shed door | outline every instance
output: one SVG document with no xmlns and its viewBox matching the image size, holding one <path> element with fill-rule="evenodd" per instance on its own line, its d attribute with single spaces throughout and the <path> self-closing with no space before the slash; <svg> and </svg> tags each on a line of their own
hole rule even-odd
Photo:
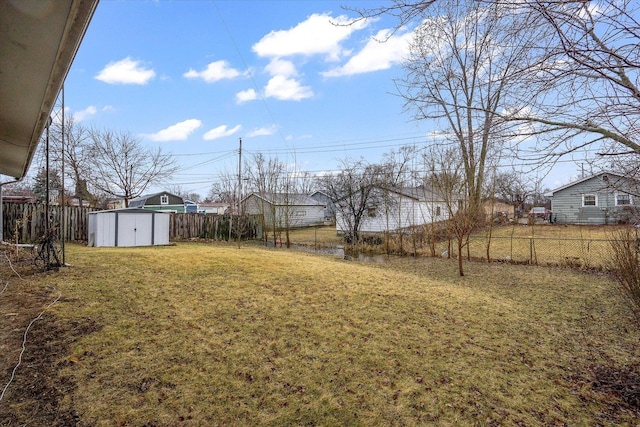
<svg viewBox="0 0 640 427">
<path fill-rule="evenodd" d="M 169 224 L 170 214 L 165 214 L 155 213 L 154 216 L 155 217 L 154 224 L 154 236 L 153 245 L 164 245 L 169 244 Z"/>
<path fill-rule="evenodd" d="M 134 214 L 135 218 L 135 225 L 134 232 L 135 242 L 135 246 L 152 245 L 152 215 L 146 214 Z"/>
<path fill-rule="evenodd" d="M 95 246 L 103 246 L 110 247 L 115 245 L 115 214 L 111 213 L 105 213 L 103 214 L 96 214 L 91 216 L 96 217 L 95 242 Z"/>
<path fill-rule="evenodd" d="M 143 246 L 152 244 L 151 221 L 151 214 L 146 214 L 128 213 L 119 215 L 118 222 L 118 242 L 117 246 Z"/>
</svg>

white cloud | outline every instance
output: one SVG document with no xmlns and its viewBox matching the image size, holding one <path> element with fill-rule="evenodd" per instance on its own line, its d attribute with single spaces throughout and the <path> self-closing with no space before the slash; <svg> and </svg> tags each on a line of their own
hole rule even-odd
<svg viewBox="0 0 640 427">
<path fill-rule="evenodd" d="M 265 97 L 272 97 L 281 100 L 291 100 L 298 101 L 307 98 L 313 97 L 314 94 L 312 90 L 309 86 L 302 86 L 296 79 L 289 79 L 282 76 L 276 76 L 271 78 L 265 88 Z"/>
<path fill-rule="evenodd" d="M 276 125 L 274 123 L 272 126 L 255 129 L 247 135 L 247 137 L 264 136 L 272 135 L 276 133 L 278 129 Z"/>
<path fill-rule="evenodd" d="M 206 132 L 203 137 L 204 140 L 213 140 L 229 136 L 234 134 L 238 132 L 242 127 L 240 124 L 231 129 L 227 129 L 227 125 L 221 125 Z"/>
<path fill-rule="evenodd" d="M 364 20 L 348 25 L 352 20 L 344 15 L 332 18 L 329 14 L 313 14 L 304 21 L 287 30 L 272 31 L 251 47 L 260 57 L 282 57 L 294 55 L 326 55 L 327 59 L 337 60 L 345 53 L 340 43 L 347 38 L 355 31 L 362 29 L 368 25 L 368 21 Z"/>
<path fill-rule="evenodd" d="M 157 75 L 153 69 L 145 68 L 141 61 L 135 61 L 128 57 L 124 59 L 116 62 L 110 63 L 94 77 L 97 79 L 109 84 L 132 84 L 145 85 Z"/>
<path fill-rule="evenodd" d="M 275 58 L 264 68 L 268 73 L 273 76 L 280 75 L 286 77 L 292 77 L 297 75 L 297 72 L 295 66 L 291 61 L 283 60 L 279 58 Z"/>
<path fill-rule="evenodd" d="M 258 96 L 257 92 L 253 89 L 249 89 L 247 90 L 241 91 L 236 94 L 236 103 L 240 104 L 246 102 L 254 100 L 258 98 Z"/>
<path fill-rule="evenodd" d="M 391 68 L 395 64 L 400 62 L 409 54 L 409 46 L 414 33 L 409 32 L 399 35 L 390 35 L 390 30 L 381 30 L 375 36 L 370 39 L 362 50 L 348 60 L 346 64 L 340 67 L 337 67 L 326 72 L 320 73 L 325 77 L 334 77 L 358 74 L 382 70 Z"/>
<path fill-rule="evenodd" d="M 225 79 L 233 79 L 243 75 L 243 73 L 229 66 L 228 62 L 224 60 L 220 60 L 208 64 L 207 68 L 202 71 L 198 71 L 191 69 L 187 72 L 183 74 L 184 77 L 192 79 L 202 79 L 208 83 L 213 83 Z"/>
<path fill-rule="evenodd" d="M 188 119 L 168 127 L 153 134 L 145 134 L 144 136 L 154 141 L 179 141 L 186 140 L 190 134 L 191 134 L 202 125 L 201 121 L 197 119 Z"/>
<path fill-rule="evenodd" d="M 91 105 L 86 108 L 82 110 L 73 113 L 72 117 L 73 117 L 74 122 L 80 122 L 85 119 L 97 113 L 97 109 L 95 106 Z"/>
</svg>

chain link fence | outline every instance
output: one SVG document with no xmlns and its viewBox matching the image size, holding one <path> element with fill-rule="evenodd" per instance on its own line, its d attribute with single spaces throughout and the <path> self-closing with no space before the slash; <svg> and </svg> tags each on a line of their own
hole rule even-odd
<svg viewBox="0 0 640 427">
<path fill-rule="evenodd" d="M 607 239 L 589 238 L 520 237 L 510 236 L 493 236 L 490 240 L 486 237 L 471 237 L 468 254 L 474 258 L 488 258 L 493 261 L 501 261 L 517 263 L 525 263 L 535 265 L 561 265 L 575 267 L 605 269 L 611 257 L 611 246 L 612 240 Z M 466 248 L 463 255 L 467 255 Z"/>
<path fill-rule="evenodd" d="M 566 228 L 559 229 L 552 226 L 544 226 L 535 232 L 532 227 L 520 227 L 511 229 L 499 228 L 494 233 L 481 231 L 469 237 L 469 244 L 464 246 L 462 250 L 463 258 L 535 265 L 555 265 L 577 267 L 588 269 L 608 269 L 612 254 L 612 242 L 629 237 L 640 252 L 640 230 L 636 230 L 626 237 L 616 234 L 616 228 Z M 390 254 L 410 254 L 420 256 L 457 257 L 457 238 L 444 229 L 435 234 L 417 232 L 408 233 L 365 236 L 364 240 L 373 250 L 378 249 Z M 369 242 L 367 237 L 374 237 L 381 241 Z M 553 233 L 564 234 L 555 237 Z"/>
</svg>

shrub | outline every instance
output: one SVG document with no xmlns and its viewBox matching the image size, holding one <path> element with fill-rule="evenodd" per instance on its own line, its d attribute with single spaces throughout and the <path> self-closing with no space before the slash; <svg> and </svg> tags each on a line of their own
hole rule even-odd
<svg viewBox="0 0 640 427">
<path fill-rule="evenodd" d="M 612 252 L 609 266 L 618 282 L 624 298 L 635 316 L 636 320 L 640 325 L 640 239 L 636 230 L 631 228 L 624 228 L 615 232 L 611 240 Z"/>
</svg>

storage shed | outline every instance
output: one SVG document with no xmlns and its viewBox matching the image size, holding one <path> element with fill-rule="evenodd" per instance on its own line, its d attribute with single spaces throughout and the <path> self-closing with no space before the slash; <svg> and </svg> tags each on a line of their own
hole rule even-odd
<svg viewBox="0 0 640 427">
<path fill-rule="evenodd" d="M 118 209 L 92 212 L 88 213 L 88 247 L 122 247 L 164 245 L 169 244 L 169 233 L 170 213 L 139 209 Z"/>
</svg>

